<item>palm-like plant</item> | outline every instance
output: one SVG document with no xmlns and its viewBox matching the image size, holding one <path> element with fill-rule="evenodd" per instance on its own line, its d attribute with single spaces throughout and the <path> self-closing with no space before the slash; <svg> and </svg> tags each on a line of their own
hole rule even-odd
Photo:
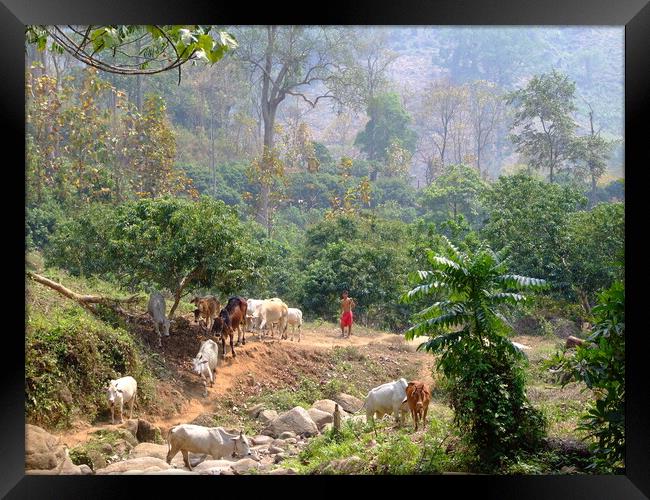
<svg viewBox="0 0 650 500">
<path fill-rule="evenodd" d="M 499 460 L 522 448 L 532 448 L 543 434 L 544 421 L 540 414 L 530 407 L 526 398 L 524 384 L 525 378 L 519 362 L 523 357 L 507 338 L 508 324 L 502 313 L 504 305 L 515 305 L 526 299 L 520 292 L 525 289 L 541 289 L 547 284 L 544 280 L 509 274 L 503 252 L 497 253 L 484 244 L 473 252 L 462 252 L 443 236 L 447 255 L 440 255 L 428 250 L 427 259 L 432 269 L 417 272 L 418 285 L 402 297 L 405 303 L 433 297 L 435 302 L 415 315 L 416 324 L 405 333 L 406 338 L 411 339 L 417 336 L 429 336 L 429 340 L 420 345 L 419 349 L 424 349 L 440 355 L 436 365 L 445 375 L 444 382 L 451 405 L 455 411 L 455 422 L 462 430 L 468 443 L 475 448 L 481 461 L 488 466 L 498 465 Z"/>
</svg>

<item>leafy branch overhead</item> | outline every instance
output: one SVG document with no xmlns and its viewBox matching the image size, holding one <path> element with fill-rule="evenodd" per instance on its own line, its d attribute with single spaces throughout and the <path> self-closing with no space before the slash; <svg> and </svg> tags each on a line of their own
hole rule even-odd
<svg viewBox="0 0 650 500">
<path fill-rule="evenodd" d="M 39 50 L 44 50 L 51 39 L 51 51 L 58 53 L 66 52 L 85 64 L 107 72 L 125 75 L 148 75 L 178 68 L 180 81 L 180 67 L 189 61 L 213 64 L 221 59 L 227 52 L 239 46 L 234 37 L 226 31 L 217 30 L 208 25 L 134 25 L 42 26 L 32 25 L 26 27 L 26 36 L 28 43 L 36 44 Z"/>
</svg>

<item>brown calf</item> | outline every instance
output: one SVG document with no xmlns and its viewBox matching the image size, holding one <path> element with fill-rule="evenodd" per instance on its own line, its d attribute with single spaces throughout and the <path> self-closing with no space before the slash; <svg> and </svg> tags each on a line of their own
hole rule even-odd
<svg viewBox="0 0 650 500">
<path fill-rule="evenodd" d="M 221 306 L 220 301 L 213 296 L 208 296 L 204 297 L 196 297 L 189 302 L 196 305 L 198 307 L 194 310 L 195 322 L 199 321 L 200 317 L 204 319 L 206 323 L 206 333 L 210 331 L 214 320 L 220 312 Z"/>
<path fill-rule="evenodd" d="M 418 429 L 418 420 L 421 419 L 423 428 L 424 429 L 426 425 L 426 417 L 430 400 L 430 391 L 428 387 L 425 383 L 415 380 L 417 381 L 410 381 L 406 389 L 406 397 L 403 403 L 407 402 L 412 415 L 416 432 Z"/>
</svg>

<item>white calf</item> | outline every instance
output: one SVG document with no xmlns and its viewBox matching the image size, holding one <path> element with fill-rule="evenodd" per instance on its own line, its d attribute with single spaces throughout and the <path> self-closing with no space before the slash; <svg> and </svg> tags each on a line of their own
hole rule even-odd
<svg viewBox="0 0 650 500">
<path fill-rule="evenodd" d="M 303 322 L 302 317 L 302 311 L 297 308 L 288 308 L 287 310 L 288 314 L 287 319 L 288 325 L 291 325 L 292 329 L 292 333 L 291 340 L 293 341 L 295 330 L 297 325 L 298 331 L 298 342 L 300 342 L 301 336 L 301 326 Z"/>
<path fill-rule="evenodd" d="M 119 408 L 120 418 L 120 423 L 123 422 L 123 404 L 131 401 L 129 418 L 132 418 L 133 408 L 137 395 L 137 381 L 132 377 L 128 376 L 115 380 L 111 380 L 106 389 L 111 410 L 111 423 L 114 424 L 114 412 L 116 404 Z"/>
<path fill-rule="evenodd" d="M 219 357 L 218 344 L 209 338 L 207 341 L 202 342 L 197 356 L 192 360 L 194 372 L 200 375 L 204 384 L 205 396 L 208 396 L 207 383 L 208 379 L 211 387 L 213 386 Z"/>
<path fill-rule="evenodd" d="M 399 426 L 404 418 L 408 416 L 408 408 L 402 404 L 406 396 L 406 388 L 408 384 L 404 377 L 395 381 L 383 384 L 370 390 L 367 396 L 363 407 L 365 407 L 367 420 L 371 422 L 374 427 L 374 417 L 382 418 L 386 414 L 392 413 Z"/>
</svg>

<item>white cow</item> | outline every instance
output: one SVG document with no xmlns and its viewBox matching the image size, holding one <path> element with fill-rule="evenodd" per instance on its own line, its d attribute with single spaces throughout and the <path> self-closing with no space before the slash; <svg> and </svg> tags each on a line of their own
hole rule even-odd
<svg viewBox="0 0 650 500">
<path fill-rule="evenodd" d="M 210 339 L 207 340 L 202 342 L 198 353 L 192 362 L 194 372 L 200 375 L 203 381 L 205 390 L 205 396 L 208 395 L 207 385 L 208 379 L 211 387 L 213 386 L 219 357 L 218 344 Z"/>
<path fill-rule="evenodd" d="M 161 347 L 161 327 L 165 336 L 169 336 L 170 321 L 165 316 L 166 307 L 164 297 L 159 292 L 155 292 L 150 297 L 147 310 L 149 314 L 153 319 L 155 331 L 158 336 L 158 346 Z"/>
<path fill-rule="evenodd" d="M 404 418 L 408 417 L 408 408 L 403 403 L 406 397 L 406 388 L 408 384 L 404 377 L 395 381 L 383 384 L 370 390 L 365 400 L 363 407 L 366 411 L 366 419 L 374 425 L 374 417 L 382 418 L 386 414 L 392 413 L 399 426 Z"/>
<path fill-rule="evenodd" d="M 178 451 L 182 452 L 185 465 L 192 470 L 189 460 L 189 452 L 200 454 L 209 454 L 216 460 L 226 457 L 245 457 L 249 456 L 256 459 L 252 452 L 247 438 L 242 431 L 238 434 L 230 434 L 221 427 L 206 427 L 190 424 L 181 424 L 170 428 L 167 438 L 168 444 L 168 453 L 165 461 L 169 464 Z"/>
<path fill-rule="evenodd" d="M 262 299 L 247 299 L 247 310 L 246 325 L 247 331 L 253 331 L 256 325 L 255 320 L 255 314 L 259 308 L 263 301 Z"/>
<path fill-rule="evenodd" d="M 123 404 L 131 401 L 129 418 L 132 418 L 133 409 L 137 395 L 137 382 L 132 376 L 127 376 L 115 380 L 111 380 L 106 388 L 111 411 L 111 423 L 115 424 L 114 414 L 115 406 L 119 406 L 120 420 L 121 424 L 123 421 Z"/>
<path fill-rule="evenodd" d="M 292 334 L 291 339 L 293 342 L 296 325 L 298 329 L 298 342 L 300 342 L 301 336 L 301 327 L 303 322 L 302 317 L 302 311 L 297 308 L 288 308 L 288 313 L 287 317 L 288 325 L 291 325 L 292 329 Z"/>
<path fill-rule="evenodd" d="M 281 339 L 283 334 L 286 339 L 287 320 L 288 314 L 288 306 L 279 298 L 265 299 L 256 312 L 255 321 L 257 328 L 261 331 L 268 327 L 271 332 L 271 336 L 274 337 L 273 325 L 277 322 Z"/>
</svg>

